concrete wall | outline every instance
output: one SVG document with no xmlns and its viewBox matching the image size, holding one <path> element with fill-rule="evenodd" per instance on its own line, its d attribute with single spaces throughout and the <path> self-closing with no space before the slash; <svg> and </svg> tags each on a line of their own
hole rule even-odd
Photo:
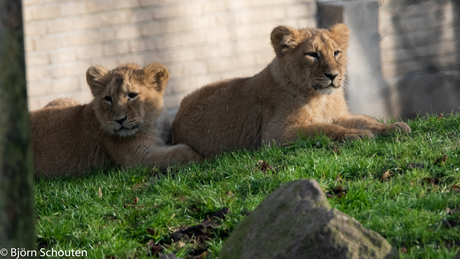
<svg viewBox="0 0 460 259">
<path fill-rule="evenodd" d="M 394 116 L 413 117 L 418 113 L 422 114 L 434 112 L 445 112 L 458 111 L 460 104 L 460 2 L 455 0 L 426 0 L 422 1 L 406 0 L 380 0 L 381 5 L 379 13 L 379 29 L 381 37 L 380 47 L 381 51 L 382 71 L 383 75 L 391 89 L 391 112 Z"/>
<path fill-rule="evenodd" d="M 110 69 L 127 62 L 133 62 L 144 65 L 154 61 L 163 63 L 170 69 L 171 77 L 166 94 L 165 105 L 171 109 L 177 108 L 183 96 L 201 86 L 221 79 L 238 76 L 251 76 L 265 67 L 274 57 L 269 38 L 271 30 L 280 23 L 296 27 L 316 27 L 316 2 L 312 0 L 172 0 L 23 0 L 24 9 L 26 54 L 29 107 L 30 111 L 42 107 L 51 100 L 60 97 L 71 97 L 82 102 L 87 102 L 92 99 L 85 78 L 85 71 L 91 65 L 100 64 Z"/>
</svg>

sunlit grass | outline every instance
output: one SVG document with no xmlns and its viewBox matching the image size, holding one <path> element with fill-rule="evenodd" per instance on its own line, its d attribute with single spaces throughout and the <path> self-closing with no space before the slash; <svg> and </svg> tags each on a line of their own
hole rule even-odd
<svg viewBox="0 0 460 259">
<path fill-rule="evenodd" d="M 379 233 L 398 249 L 402 258 L 452 258 L 460 244 L 460 226 L 449 227 L 444 221 L 460 222 L 460 194 L 450 189 L 455 184 L 460 186 L 460 116 L 455 115 L 441 117 L 435 116 L 418 118 L 408 122 L 414 132 L 408 135 L 398 133 L 387 137 L 342 144 L 336 143 L 323 136 L 313 139 L 299 140 L 288 146 L 264 147 L 255 152 L 242 151 L 225 154 L 212 161 L 172 168 L 167 173 L 161 173 L 154 169 L 141 167 L 125 171 L 116 169 L 91 173 L 81 178 L 65 178 L 49 180 L 37 179 L 35 189 L 38 240 L 41 247 L 58 250 L 87 250 L 90 257 L 101 258 L 108 256 L 123 258 L 148 258 L 147 243 L 151 240 L 157 243 L 168 244 L 170 236 L 178 227 L 198 225 L 208 215 L 225 207 L 230 207 L 230 212 L 220 224 L 210 231 L 212 239 L 205 244 L 209 258 L 217 258 L 225 239 L 235 226 L 267 196 L 285 182 L 298 179 L 316 179 L 326 193 L 339 185 L 348 192 L 343 198 L 329 198 L 330 205 L 357 219 L 366 227 Z M 165 247 L 165 252 L 175 253 L 179 257 L 186 257 L 197 247 L 192 241 Z M 257 164 L 260 159 L 277 169 L 263 173 Z M 426 182 L 427 177 L 437 178 L 440 182 L 435 185 Z M 382 181 L 382 177 L 388 170 L 390 177 Z M 436 160 L 447 154 L 446 162 Z M 147 227 L 153 229 L 155 234 L 146 232 Z"/>
</svg>

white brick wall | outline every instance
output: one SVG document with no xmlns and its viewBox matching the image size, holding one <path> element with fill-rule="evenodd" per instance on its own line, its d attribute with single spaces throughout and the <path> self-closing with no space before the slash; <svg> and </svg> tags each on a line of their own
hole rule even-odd
<svg viewBox="0 0 460 259">
<path fill-rule="evenodd" d="M 23 0 L 24 9 L 26 58 L 29 102 L 30 110 L 41 108 L 52 99 L 60 97 L 71 97 L 81 102 L 87 102 L 92 99 L 85 81 L 85 71 L 91 65 L 100 64 L 110 69 L 127 62 L 133 62 L 143 65 L 153 62 L 162 62 L 170 69 L 171 77 L 165 98 L 165 105 L 169 108 L 177 108 L 184 96 L 195 89 L 204 85 L 224 78 L 250 76 L 263 69 L 274 56 L 269 39 L 271 30 L 277 25 L 284 24 L 296 27 L 316 27 L 316 4 L 313 0 L 150 0 Z"/>
</svg>

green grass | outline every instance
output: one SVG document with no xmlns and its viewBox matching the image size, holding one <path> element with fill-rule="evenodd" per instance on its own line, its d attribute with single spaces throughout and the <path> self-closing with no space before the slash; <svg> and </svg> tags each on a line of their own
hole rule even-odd
<svg viewBox="0 0 460 259">
<path fill-rule="evenodd" d="M 156 169 L 140 167 L 130 170 L 97 171 L 80 178 L 64 178 L 48 180 L 38 179 L 35 183 L 38 243 L 41 248 L 60 250 L 86 250 L 90 258 L 149 258 L 148 242 L 163 245 L 165 253 L 174 253 L 179 257 L 186 257 L 207 250 L 208 258 L 216 258 L 226 238 L 236 225 L 266 197 L 283 183 L 298 179 L 316 179 L 326 193 L 339 185 L 348 191 L 342 198 L 328 198 L 331 205 L 358 220 L 366 227 L 379 233 L 400 251 L 401 258 L 452 258 L 460 245 L 460 226 L 447 226 L 446 221 L 460 223 L 460 193 L 450 190 L 453 185 L 460 185 L 460 115 L 448 115 L 441 118 L 435 115 L 423 118 L 417 118 L 408 122 L 413 132 L 408 135 L 399 133 L 386 137 L 341 144 L 333 142 L 324 136 L 313 139 L 299 140 L 286 147 L 264 147 L 255 152 L 243 151 L 224 154 L 213 161 L 172 168 L 165 173 L 160 173 Z M 230 207 L 230 213 L 222 220 L 218 220 L 215 227 L 207 230 L 207 235 L 212 239 L 201 243 L 186 241 L 172 244 L 170 235 L 180 227 L 199 225 L 208 215 L 226 207 Z M 257 164 L 260 159 L 278 169 L 263 173 Z M 439 179 L 439 184 L 426 183 L 427 176 Z M 392 176 L 382 182 L 382 177 L 388 170 Z M 447 154 L 446 163 L 434 161 Z M 153 229 L 155 233 L 148 233 L 147 228 Z"/>
</svg>

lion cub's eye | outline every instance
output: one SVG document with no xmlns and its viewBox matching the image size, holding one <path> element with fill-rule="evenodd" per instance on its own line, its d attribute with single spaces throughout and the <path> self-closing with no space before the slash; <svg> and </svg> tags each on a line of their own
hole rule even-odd
<svg viewBox="0 0 460 259">
<path fill-rule="evenodd" d="M 308 52 L 304 54 L 311 57 L 312 57 L 316 59 L 320 58 L 319 57 L 319 54 L 316 52 Z"/>
<path fill-rule="evenodd" d="M 336 57 L 342 52 L 338 50 L 336 51 L 334 51 L 334 57 Z"/>
<path fill-rule="evenodd" d="M 129 99 L 133 99 L 138 96 L 138 93 L 129 93 L 128 96 Z"/>
<path fill-rule="evenodd" d="M 108 102 L 111 103 L 112 103 L 112 97 L 110 96 L 105 96 L 103 99 Z"/>
</svg>

